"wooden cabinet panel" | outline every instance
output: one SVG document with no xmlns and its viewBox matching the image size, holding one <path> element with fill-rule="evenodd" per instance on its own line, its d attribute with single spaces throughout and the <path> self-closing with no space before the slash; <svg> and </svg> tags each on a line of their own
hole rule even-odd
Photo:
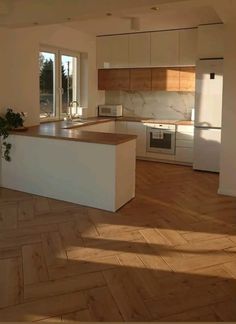
<svg viewBox="0 0 236 324">
<path fill-rule="evenodd" d="M 98 72 L 98 89 L 101 90 L 129 90 L 130 88 L 130 70 L 128 69 L 100 69 Z"/>
<path fill-rule="evenodd" d="M 179 31 L 167 31 L 165 32 L 155 32 L 151 33 L 151 66 L 162 67 L 174 66 L 178 66 L 179 64 Z"/>
<path fill-rule="evenodd" d="M 150 33 L 142 33 L 140 34 L 139 33 L 135 34 L 129 35 L 129 66 L 132 67 L 149 67 L 150 65 Z"/>
<path fill-rule="evenodd" d="M 141 69 L 131 69 L 130 72 L 130 89 L 133 90 L 141 90 L 146 91 L 151 90 L 151 69 L 139 68 Z"/>
<path fill-rule="evenodd" d="M 107 70 L 99 69 L 98 72 L 98 90 L 108 90 L 109 80 L 109 71 L 111 70 Z"/>
<path fill-rule="evenodd" d="M 175 68 L 153 68 L 152 71 L 152 90 L 161 91 L 179 91 L 180 85 L 180 74 L 179 69 Z"/>
<path fill-rule="evenodd" d="M 192 29 L 180 30 L 179 35 L 179 49 L 180 53 L 179 62 L 180 66 L 192 66 L 196 65 L 197 57 L 197 41 L 198 31 L 195 27 L 195 29 Z"/>
<path fill-rule="evenodd" d="M 195 92 L 195 67 L 174 68 L 170 67 L 171 68 L 158 68 L 120 69 L 98 69 L 98 90 L 121 90 L 125 91 L 129 90 L 144 91 L 151 91 L 149 90 L 158 91 L 188 91 Z"/>
<path fill-rule="evenodd" d="M 194 92 L 195 90 L 196 71 L 195 67 L 188 67 L 184 68 L 180 68 L 180 91 L 190 91 Z"/>
</svg>

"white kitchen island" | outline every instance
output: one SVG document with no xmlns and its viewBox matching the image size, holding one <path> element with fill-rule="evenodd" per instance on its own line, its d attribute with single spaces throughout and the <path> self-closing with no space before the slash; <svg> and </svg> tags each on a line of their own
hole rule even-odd
<svg viewBox="0 0 236 324">
<path fill-rule="evenodd" d="M 9 141 L 12 145 L 11 155 L 12 161 L 10 162 L 2 161 L 2 169 L 1 186 L 7 188 L 42 196 L 70 202 L 96 208 L 115 212 L 135 196 L 135 177 L 136 155 L 136 136 L 107 133 L 83 131 L 82 129 L 61 129 L 60 123 L 50 123 L 39 126 L 29 128 L 29 130 L 23 133 L 14 133 L 10 135 Z"/>
</svg>

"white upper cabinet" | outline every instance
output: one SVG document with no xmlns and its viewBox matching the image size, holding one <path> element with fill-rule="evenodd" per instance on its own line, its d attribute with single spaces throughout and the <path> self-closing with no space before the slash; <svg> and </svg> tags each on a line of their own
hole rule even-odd
<svg viewBox="0 0 236 324">
<path fill-rule="evenodd" d="M 111 60 L 111 41 L 110 37 L 97 37 L 97 67 L 100 68 L 110 68 Z"/>
<path fill-rule="evenodd" d="M 130 34 L 129 37 L 129 67 L 149 67 L 150 65 L 150 33 L 138 33 L 136 34 Z"/>
<path fill-rule="evenodd" d="M 197 57 L 197 48 L 198 30 L 196 29 L 186 29 L 184 30 L 180 30 L 179 33 L 179 64 L 182 66 L 192 66 L 196 65 Z"/>
<path fill-rule="evenodd" d="M 217 58 L 224 57 L 224 25 L 222 24 L 214 24 L 216 25 L 212 25 L 200 26 L 198 29 L 198 58 Z"/>
<path fill-rule="evenodd" d="M 167 31 L 163 32 L 155 32 L 151 33 L 151 66 L 163 67 L 178 66 L 179 64 L 179 31 Z"/>
<path fill-rule="evenodd" d="M 98 37 L 97 40 L 97 67 L 100 68 L 115 68 L 124 67 L 122 68 L 128 67 L 129 61 L 129 39 L 128 35 L 117 35 L 115 36 L 110 36 Z"/>
<path fill-rule="evenodd" d="M 207 38 L 203 34 L 200 26 L 200 34 L 199 38 L 197 37 L 198 33 L 198 29 L 191 29 L 181 30 L 140 33 L 125 35 L 118 35 L 97 37 L 97 68 L 120 68 L 159 67 L 192 66 L 196 65 L 197 53 L 197 47 L 199 39 L 202 44 L 203 51 L 206 51 Z"/>
<path fill-rule="evenodd" d="M 111 67 L 115 68 L 120 67 L 126 68 L 129 64 L 129 36 L 127 35 L 119 35 L 115 36 L 110 36 L 111 40 Z"/>
</svg>

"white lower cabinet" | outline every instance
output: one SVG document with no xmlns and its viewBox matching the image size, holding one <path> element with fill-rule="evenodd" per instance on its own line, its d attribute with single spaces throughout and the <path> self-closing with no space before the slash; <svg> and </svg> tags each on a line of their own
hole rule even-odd
<svg viewBox="0 0 236 324">
<path fill-rule="evenodd" d="M 193 149 L 194 127 L 191 125 L 178 125 L 176 135 L 176 151 L 175 155 L 171 155 L 151 152 L 146 152 L 146 141 L 147 139 L 146 126 L 140 122 L 117 121 L 115 127 L 116 133 L 125 134 L 130 134 L 137 135 L 136 150 L 136 154 L 137 158 L 144 158 L 159 161 L 167 161 L 171 162 L 193 164 Z"/>
<path fill-rule="evenodd" d="M 96 124 L 86 126 L 82 126 L 79 130 L 84 131 L 101 132 L 108 133 L 115 133 L 115 123 L 114 121 L 111 121 L 107 122 Z"/>
<path fill-rule="evenodd" d="M 128 130 L 127 129 L 127 122 L 125 121 L 116 121 L 115 126 L 115 132 L 119 134 L 127 134 Z"/>
<path fill-rule="evenodd" d="M 184 125 L 178 125 L 177 127 L 176 140 L 176 150 L 175 161 L 177 162 L 193 164 L 193 148 L 194 130 L 194 126 Z"/>
<path fill-rule="evenodd" d="M 153 160 L 162 161 L 173 161 L 174 163 L 175 159 L 175 155 L 168 154 L 154 153 L 150 152 L 146 152 L 146 158 Z"/>
<path fill-rule="evenodd" d="M 176 147 L 176 151 L 175 160 L 176 162 L 189 163 L 193 164 L 193 148 L 185 147 Z"/>
<path fill-rule="evenodd" d="M 113 121 L 87 126 L 82 127 L 81 130 L 87 131 L 102 132 L 106 133 L 129 134 L 137 136 L 136 147 L 136 154 L 137 158 L 143 159 L 141 158 L 159 161 L 163 161 L 180 163 L 193 164 L 193 147 L 194 131 L 194 127 L 190 125 L 178 125 L 176 135 L 176 150 L 175 155 L 171 155 L 151 152 L 146 152 L 147 130 L 146 126 L 142 122 L 122 121 L 117 121 Z"/>
<path fill-rule="evenodd" d="M 128 134 L 137 135 L 136 148 L 136 153 L 137 157 L 145 157 L 146 153 L 146 126 L 144 125 L 140 122 L 127 122 L 127 132 Z"/>
</svg>

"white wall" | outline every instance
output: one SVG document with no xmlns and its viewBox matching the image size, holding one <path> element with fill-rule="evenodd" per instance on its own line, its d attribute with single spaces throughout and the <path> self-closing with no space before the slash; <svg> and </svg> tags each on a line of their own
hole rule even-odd
<svg viewBox="0 0 236 324">
<path fill-rule="evenodd" d="M 2 91 L 0 98 L 0 109 L 2 110 L 8 106 L 13 106 L 16 110 L 28 112 L 28 125 L 34 125 L 39 123 L 39 76 L 38 55 L 40 44 L 48 45 L 85 53 L 88 53 L 88 91 L 87 89 L 88 99 L 89 115 L 94 115 L 96 110 L 97 98 L 97 82 L 96 59 L 96 41 L 95 37 L 61 25 L 52 25 L 54 26 L 37 27 L 14 30 L 0 30 L 1 51 L 0 52 L 0 68 L 4 73 L 1 72 L 0 81 Z"/>
<path fill-rule="evenodd" d="M 221 168 L 220 181 L 220 187 L 219 192 L 223 194 L 236 196 L 236 147 L 235 143 L 236 137 L 236 91 L 235 93 L 236 85 L 236 42 L 234 41 L 236 32 L 236 22 L 226 24 L 225 29 L 225 60 L 224 83 L 223 111 L 222 136 Z"/>
</svg>

